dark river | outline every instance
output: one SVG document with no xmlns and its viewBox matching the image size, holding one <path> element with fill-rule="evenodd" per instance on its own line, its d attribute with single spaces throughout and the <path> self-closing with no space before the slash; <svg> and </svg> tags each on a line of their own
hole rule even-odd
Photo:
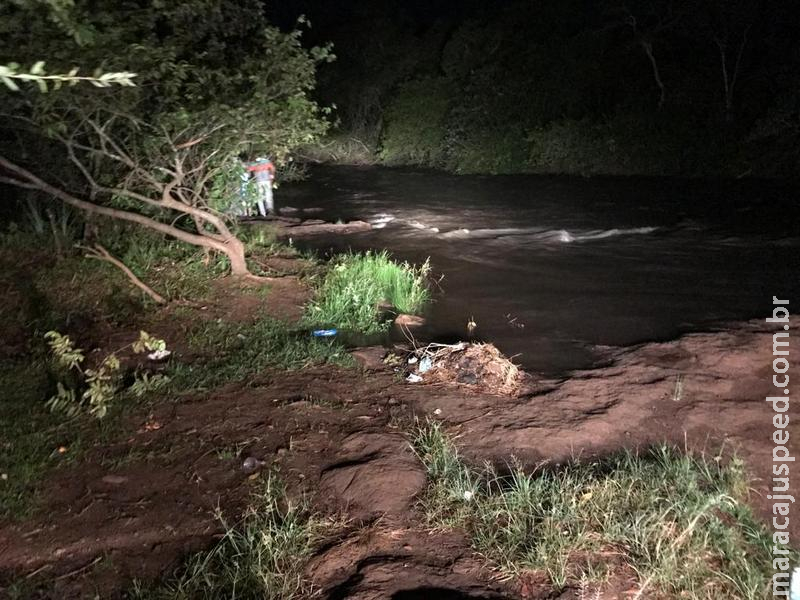
<svg viewBox="0 0 800 600">
<path fill-rule="evenodd" d="M 528 369 L 553 375 L 592 365 L 603 355 L 599 346 L 668 339 L 682 332 L 706 329 L 731 320 L 767 316 L 773 294 L 790 298 L 793 307 L 800 299 L 800 199 L 794 186 L 754 181 L 702 182 L 676 179 L 543 177 L 539 176 L 456 176 L 437 172 L 365 167 L 314 167 L 307 181 L 284 186 L 276 192 L 277 207 L 323 208 L 320 218 L 370 221 L 375 229 L 366 233 L 302 242 L 323 254 L 351 249 L 386 248 L 397 258 L 420 263 L 430 256 L 434 272 L 443 276 L 428 314 L 427 339 L 447 340 L 464 339 L 470 317 L 477 323 L 476 338 L 493 343 Z"/>
</svg>

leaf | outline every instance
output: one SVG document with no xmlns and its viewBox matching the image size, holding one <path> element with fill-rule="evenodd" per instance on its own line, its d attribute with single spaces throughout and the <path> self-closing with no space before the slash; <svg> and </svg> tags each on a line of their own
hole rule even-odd
<svg viewBox="0 0 800 600">
<path fill-rule="evenodd" d="M 19 91 L 19 88 L 13 80 L 8 77 L 4 76 L 0 76 L 1 81 L 6 85 L 6 87 L 13 91 Z"/>
<path fill-rule="evenodd" d="M 44 69 L 45 61 L 37 61 L 33 66 L 29 72 L 33 75 L 44 75 Z"/>
</svg>

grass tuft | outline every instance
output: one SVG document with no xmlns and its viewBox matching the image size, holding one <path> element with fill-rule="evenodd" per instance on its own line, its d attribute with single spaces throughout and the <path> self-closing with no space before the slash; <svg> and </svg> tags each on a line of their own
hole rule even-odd
<svg viewBox="0 0 800 600">
<path fill-rule="evenodd" d="M 203 321 L 190 331 L 187 341 L 190 349 L 195 358 L 188 364 L 177 363 L 171 366 L 168 373 L 172 390 L 179 391 L 212 387 L 232 381 L 241 380 L 270 368 L 293 370 L 315 365 L 328 364 L 343 366 L 354 366 L 353 358 L 338 341 L 312 337 L 307 331 L 295 329 L 281 321 L 269 318 L 263 318 L 254 323 L 232 323 L 221 321 Z"/>
<path fill-rule="evenodd" d="M 305 320 L 313 325 L 338 327 L 345 330 L 372 333 L 384 330 L 389 324 L 379 320 L 379 311 L 382 304 L 390 305 L 402 313 L 418 313 L 429 299 L 429 292 L 425 281 L 431 268 L 428 261 L 418 267 L 392 260 L 387 251 L 361 254 L 347 254 L 335 259 L 309 307 Z"/>
<path fill-rule="evenodd" d="M 465 528 L 477 550 L 511 576 L 531 570 L 547 572 L 554 586 L 561 589 L 577 582 L 607 577 L 610 569 L 624 569 L 636 575 L 638 598 L 674 597 L 694 599 L 765 600 L 771 593 L 769 582 L 772 571 L 772 537 L 746 504 L 749 488 L 742 462 L 734 457 L 728 461 L 685 453 L 664 444 L 639 453 L 624 451 L 606 458 L 528 474 L 517 464 L 502 474 L 490 466 L 475 470 L 465 465 L 439 423 L 429 422 L 416 430 L 412 444 L 428 471 L 431 485 L 421 501 L 431 527 Z M 792 563 L 799 557 L 793 552 Z"/>
<path fill-rule="evenodd" d="M 133 597 L 139 600 L 187 600 L 221 598 L 283 600 L 311 597 L 311 584 L 304 578 L 304 567 L 322 538 L 337 525 L 312 513 L 305 501 L 295 502 L 288 498 L 278 477 L 271 473 L 262 483 L 241 523 L 234 527 L 222 520 L 225 532 L 222 538 L 211 550 L 194 555 L 173 579 L 156 588 L 147 589 L 137 584 Z"/>
</svg>

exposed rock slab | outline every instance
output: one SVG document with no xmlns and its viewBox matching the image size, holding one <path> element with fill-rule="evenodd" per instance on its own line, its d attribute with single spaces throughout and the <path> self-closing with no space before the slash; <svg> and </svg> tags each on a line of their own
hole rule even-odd
<svg viewBox="0 0 800 600">
<path fill-rule="evenodd" d="M 345 223 L 332 223 L 316 220 L 311 221 L 304 221 L 297 224 L 279 222 L 278 235 L 282 237 L 308 237 L 318 235 L 340 235 L 366 231 L 370 230 L 372 226 L 370 223 L 358 220 Z"/>
<path fill-rule="evenodd" d="M 493 581 L 479 559 L 475 556 L 463 536 L 453 533 L 431 533 L 423 530 L 372 528 L 355 535 L 314 559 L 307 570 L 323 598 L 330 600 L 344 599 L 357 600 L 498 600 L 518 597 L 499 582 Z"/>
<path fill-rule="evenodd" d="M 351 517 L 362 520 L 389 515 L 405 515 L 410 512 L 415 498 L 426 486 L 426 475 L 424 469 L 411 450 L 404 435 L 388 433 L 357 433 L 344 440 L 337 454 L 337 460 L 323 470 L 321 481 L 322 493 L 331 495 L 341 503 Z"/>
</svg>

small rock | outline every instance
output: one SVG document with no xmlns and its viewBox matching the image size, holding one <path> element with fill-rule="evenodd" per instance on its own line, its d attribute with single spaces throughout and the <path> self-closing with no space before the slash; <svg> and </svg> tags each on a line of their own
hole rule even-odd
<svg viewBox="0 0 800 600">
<path fill-rule="evenodd" d="M 381 370 L 385 369 L 387 363 L 383 360 L 386 353 L 385 348 L 378 346 L 371 347 L 359 348 L 351 351 L 351 354 L 356 361 L 366 370 Z"/>
<path fill-rule="evenodd" d="M 403 327 L 411 328 L 423 326 L 425 323 L 425 319 L 419 316 L 407 314 L 399 314 L 395 319 L 394 323 L 398 326 Z"/>
<path fill-rule="evenodd" d="M 102 478 L 103 482 L 114 485 L 119 485 L 124 483 L 129 479 L 125 476 L 113 475 L 107 475 Z"/>
</svg>

